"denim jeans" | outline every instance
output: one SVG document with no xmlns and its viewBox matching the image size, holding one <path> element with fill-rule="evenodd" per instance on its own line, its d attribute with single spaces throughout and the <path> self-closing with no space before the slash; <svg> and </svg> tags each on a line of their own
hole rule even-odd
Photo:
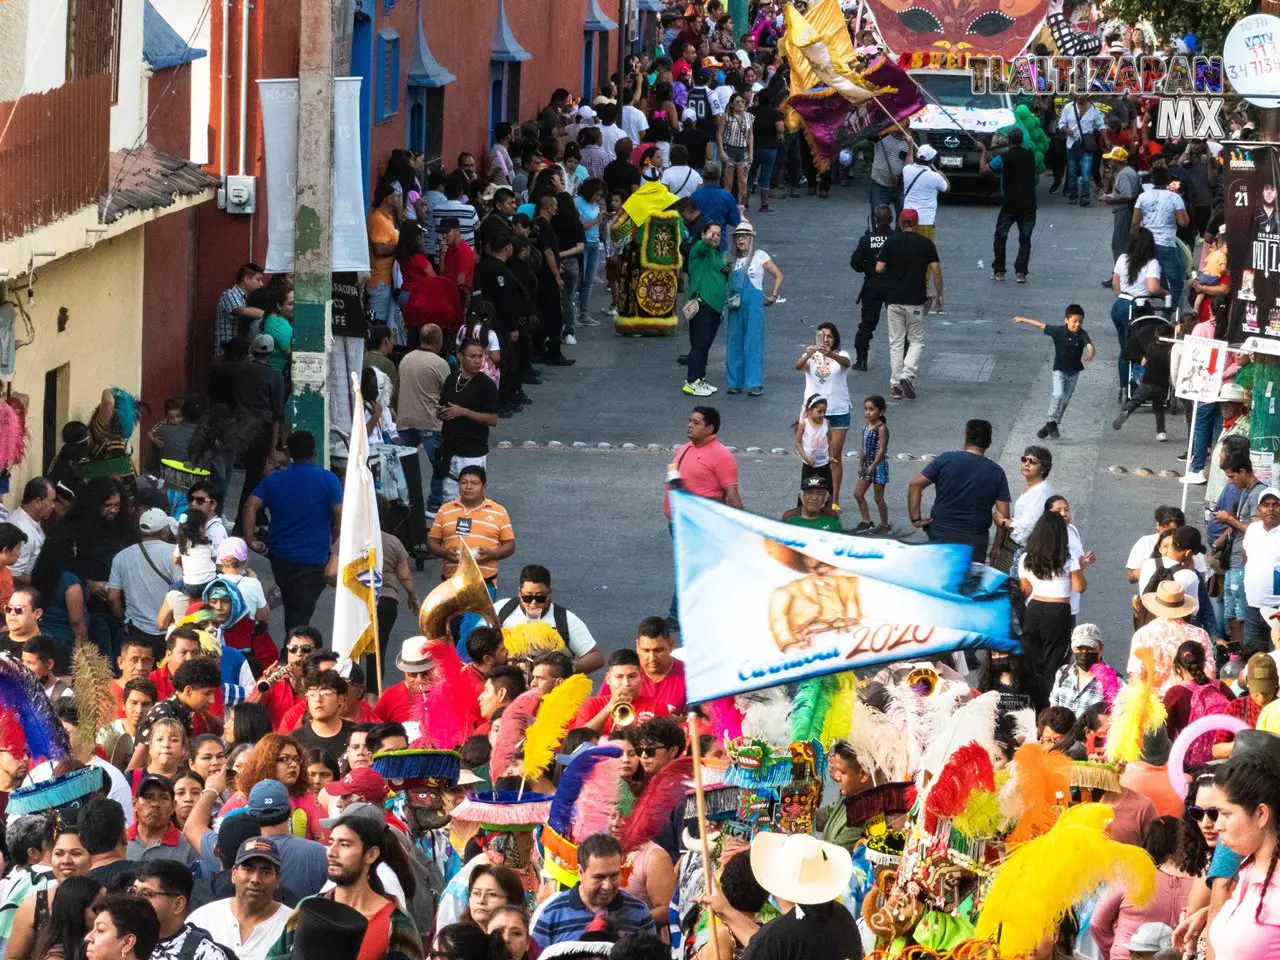
<svg viewBox="0 0 1280 960">
<path fill-rule="evenodd" d="M 1132 301 L 1118 296 L 1112 305 L 1111 318 L 1116 331 L 1121 352 L 1117 360 L 1118 383 L 1122 389 L 1126 386 L 1128 375 L 1128 363 L 1123 354 L 1127 341 L 1131 311 Z"/>
<path fill-rule="evenodd" d="M 441 442 L 441 435 L 439 431 L 424 431 L 414 428 L 399 428 L 399 437 L 402 445 L 416 447 L 421 445 L 427 456 L 428 467 L 430 471 Z M 426 512 L 433 514 L 438 510 L 444 499 L 443 493 L 444 479 L 432 476 L 426 507 Z M 421 505 L 411 503 L 411 510 L 419 510 Z"/>
<path fill-rule="evenodd" d="M 1048 408 L 1047 421 L 1055 423 L 1060 423 L 1076 387 L 1079 373 L 1069 373 L 1055 369 L 1052 373 L 1053 381 L 1053 393 Z"/>
<path fill-rule="evenodd" d="M 890 205 L 894 212 L 894 224 L 903 208 L 903 197 L 901 183 L 896 187 L 888 187 L 871 180 L 870 185 L 870 205 L 873 212 L 876 206 L 883 205 Z"/>
<path fill-rule="evenodd" d="M 768 190 L 771 186 L 777 150 L 758 149 L 754 153 L 752 163 L 748 172 L 748 184 L 755 183 L 757 189 Z"/>
<path fill-rule="evenodd" d="M 1067 149 L 1066 195 L 1071 198 L 1079 197 L 1081 204 L 1086 206 L 1090 201 L 1092 186 L 1092 169 L 1093 157 L 1091 152 L 1086 150 L 1082 139 L 1077 141 Z"/>
<path fill-rule="evenodd" d="M 992 268 L 994 273 L 1005 273 L 1007 240 L 1010 231 L 1016 223 L 1018 231 L 1018 247 L 1014 263 L 1014 273 L 1024 275 L 1028 273 L 1032 234 L 1036 221 L 1036 211 L 1016 212 L 1002 208 L 998 213 L 994 237 L 994 246 Z"/>
<path fill-rule="evenodd" d="M 372 322 L 377 323 L 389 323 L 392 310 L 392 289 L 389 283 L 380 283 L 375 286 L 371 285 L 367 286 L 369 306 Z"/>
<path fill-rule="evenodd" d="M 1172 302 L 1175 308 L 1183 309 L 1182 293 L 1186 275 L 1186 262 L 1177 245 L 1169 246 L 1155 245 L 1155 258 L 1160 265 L 1161 273 L 1165 286 L 1172 298 Z"/>
<path fill-rule="evenodd" d="M 595 279 L 601 254 L 601 243 L 588 241 L 585 246 L 577 291 L 577 307 L 579 320 L 583 319 L 588 315 L 591 292 Z"/>
<path fill-rule="evenodd" d="M 1207 463 L 1214 439 L 1222 428 L 1222 417 L 1220 403 L 1202 403 L 1197 407 L 1193 430 L 1193 439 L 1191 460 L 1189 466 L 1191 471 L 1196 472 L 1203 471 Z"/>
</svg>

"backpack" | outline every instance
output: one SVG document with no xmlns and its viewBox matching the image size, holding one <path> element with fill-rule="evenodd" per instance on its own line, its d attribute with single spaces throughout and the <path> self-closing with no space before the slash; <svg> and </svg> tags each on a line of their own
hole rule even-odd
<svg viewBox="0 0 1280 960">
<path fill-rule="evenodd" d="M 1189 723 L 1210 715 L 1225 715 L 1230 701 L 1215 681 L 1194 687 L 1189 712 Z M 1198 738 L 1189 745 L 1185 755 L 1184 766 L 1192 769 L 1206 765 L 1212 760 L 1212 749 L 1214 738 L 1206 734 Z"/>
</svg>

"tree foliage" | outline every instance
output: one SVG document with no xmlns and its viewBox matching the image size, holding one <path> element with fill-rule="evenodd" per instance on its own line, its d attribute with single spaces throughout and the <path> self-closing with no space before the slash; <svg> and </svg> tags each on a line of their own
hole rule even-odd
<svg viewBox="0 0 1280 960">
<path fill-rule="evenodd" d="M 1207 55 L 1219 54 L 1228 33 L 1236 21 L 1256 10 L 1256 0 L 1216 0 L 1208 5 L 1202 0 L 1107 0 L 1103 5 L 1103 19 L 1134 23 L 1145 21 L 1151 24 L 1161 38 L 1180 35 L 1190 32 L 1195 34 L 1200 44 L 1200 53 Z"/>
</svg>

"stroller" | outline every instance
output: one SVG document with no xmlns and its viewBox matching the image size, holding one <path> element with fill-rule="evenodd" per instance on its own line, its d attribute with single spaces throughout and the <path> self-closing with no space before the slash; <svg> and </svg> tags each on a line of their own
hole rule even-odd
<svg viewBox="0 0 1280 960">
<path fill-rule="evenodd" d="M 1167 304 L 1167 298 L 1145 298 L 1131 302 L 1127 337 L 1123 355 L 1128 362 L 1125 384 L 1124 400 L 1130 400 L 1142 380 L 1144 370 L 1141 361 L 1149 344 L 1159 339 L 1173 339 L 1176 330 L 1174 319 L 1177 308 Z M 1173 388 L 1171 384 L 1166 402 L 1172 399 Z"/>
</svg>

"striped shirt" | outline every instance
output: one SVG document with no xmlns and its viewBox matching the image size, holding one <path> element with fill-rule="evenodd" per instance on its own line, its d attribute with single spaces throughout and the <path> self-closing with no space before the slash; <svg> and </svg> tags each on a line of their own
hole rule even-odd
<svg viewBox="0 0 1280 960">
<path fill-rule="evenodd" d="M 531 923 L 531 937 L 544 949 L 555 943 L 580 940 L 587 927 L 597 917 L 597 912 L 584 904 L 579 893 L 579 885 L 552 897 L 541 904 L 534 913 Z M 649 906 L 642 901 L 620 890 L 609 904 L 605 912 L 620 936 L 632 933 L 640 933 L 656 936 L 656 927 Z"/>
<path fill-rule="evenodd" d="M 236 310 L 247 306 L 245 294 L 240 285 L 236 284 L 221 293 L 217 304 L 215 325 L 216 333 L 215 350 L 220 351 L 223 344 L 237 336 L 238 319 L 235 314 Z"/>
<path fill-rule="evenodd" d="M 479 218 L 475 208 L 462 200 L 446 200 L 432 205 L 431 210 L 435 236 L 438 252 L 439 235 L 441 231 L 441 224 L 444 219 L 452 217 L 458 220 L 462 239 L 474 248 L 475 233 L 479 225 Z"/>
<path fill-rule="evenodd" d="M 446 548 L 457 548 L 462 540 L 473 552 L 481 548 L 491 549 L 515 539 L 509 516 L 504 507 L 487 498 L 475 508 L 466 508 L 459 499 L 443 504 L 437 513 L 429 537 L 441 540 Z M 497 560 L 478 564 L 485 578 L 492 579 L 497 575 Z M 457 565 L 445 560 L 442 575 L 446 578 L 452 575 Z"/>
</svg>

